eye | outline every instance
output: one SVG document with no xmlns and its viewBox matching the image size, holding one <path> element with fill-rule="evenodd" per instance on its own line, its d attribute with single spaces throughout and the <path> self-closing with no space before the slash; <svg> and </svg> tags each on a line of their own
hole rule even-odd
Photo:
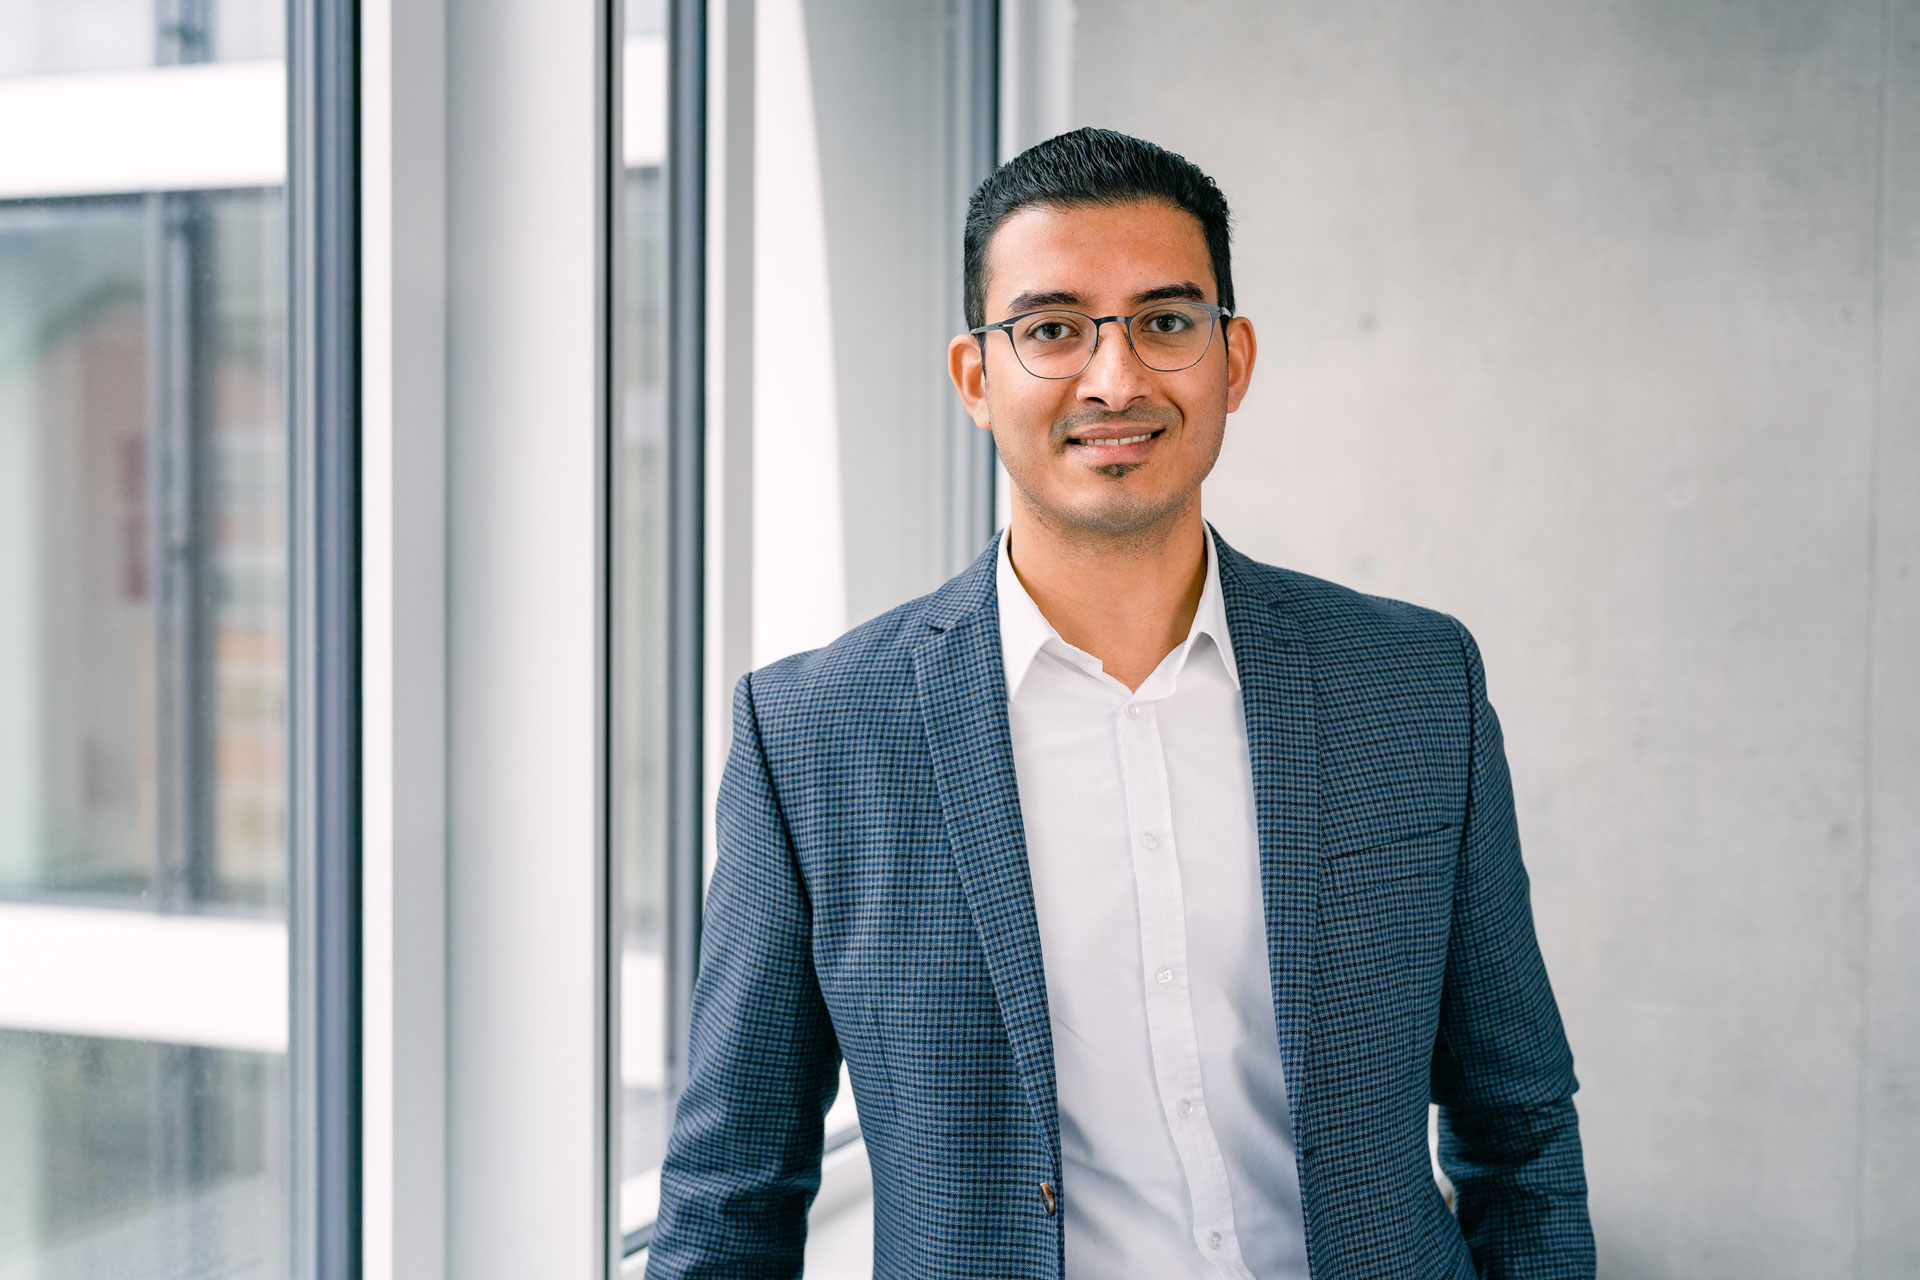
<svg viewBox="0 0 1920 1280">
<path fill-rule="evenodd" d="M 1184 311 L 1170 309 L 1150 313 L 1141 317 L 1137 323 L 1147 332 L 1157 335 L 1171 336 L 1187 332 L 1194 328 L 1194 320 Z"/>
<path fill-rule="evenodd" d="M 1052 343 L 1071 338 L 1075 332 L 1075 327 L 1069 320 L 1056 316 L 1037 318 L 1026 329 L 1023 336 L 1028 340 L 1043 343 Z"/>
</svg>

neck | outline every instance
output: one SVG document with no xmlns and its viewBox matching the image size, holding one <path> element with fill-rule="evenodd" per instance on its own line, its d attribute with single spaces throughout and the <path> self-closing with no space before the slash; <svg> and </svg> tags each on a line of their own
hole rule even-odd
<svg viewBox="0 0 1920 1280">
<path fill-rule="evenodd" d="M 1134 690 L 1189 633 L 1204 588 L 1207 535 L 1197 495 L 1181 511 L 1149 528 L 1120 536 L 1062 527 L 1017 501 L 1008 528 L 1008 553 L 1016 574 L 1047 621 L 1066 642 L 1099 658 L 1108 674 Z"/>
</svg>

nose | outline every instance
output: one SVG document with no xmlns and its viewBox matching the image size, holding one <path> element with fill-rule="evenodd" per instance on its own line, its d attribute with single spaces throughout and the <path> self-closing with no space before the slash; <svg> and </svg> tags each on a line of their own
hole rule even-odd
<svg viewBox="0 0 1920 1280">
<path fill-rule="evenodd" d="M 1100 405 L 1111 412 L 1118 412 L 1145 398 L 1150 390 L 1149 372 L 1136 357 L 1128 341 L 1124 323 L 1118 319 L 1101 323 L 1097 342 L 1088 365 L 1079 376 L 1076 388 L 1077 398 L 1084 402 Z"/>
</svg>

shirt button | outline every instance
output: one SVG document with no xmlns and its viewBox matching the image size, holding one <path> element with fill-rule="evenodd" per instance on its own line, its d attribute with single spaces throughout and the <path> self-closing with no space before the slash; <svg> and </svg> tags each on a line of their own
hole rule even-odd
<svg viewBox="0 0 1920 1280">
<path fill-rule="evenodd" d="M 1161 984 L 1165 984 L 1170 982 L 1174 976 L 1172 968 L 1167 967 L 1163 967 L 1156 972 L 1154 976 L 1156 981 Z"/>
<path fill-rule="evenodd" d="M 1055 1214 L 1056 1206 L 1055 1194 L 1050 1183 L 1042 1181 L 1039 1185 L 1040 1194 L 1046 1214 L 1051 1217 Z"/>
<path fill-rule="evenodd" d="M 1218 1249 L 1222 1241 L 1222 1235 L 1217 1231 L 1209 1233 L 1208 1240 L 1208 1247 L 1211 1249 Z"/>
<path fill-rule="evenodd" d="M 1179 1112 L 1182 1117 L 1187 1117 L 1191 1116 L 1194 1110 L 1194 1104 L 1191 1100 L 1183 1099 L 1179 1103 L 1178 1108 Z"/>
<path fill-rule="evenodd" d="M 1125 707 L 1126 715 L 1131 719 L 1138 719 L 1141 714 L 1141 709 L 1138 703 L 1128 703 Z"/>
<path fill-rule="evenodd" d="M 1149 849 L 1158 848 L 1159 840 L 1156 834 L 1152 832 L 1144 832 L 1141 837 L 1142 844 Z"/>
</svg>

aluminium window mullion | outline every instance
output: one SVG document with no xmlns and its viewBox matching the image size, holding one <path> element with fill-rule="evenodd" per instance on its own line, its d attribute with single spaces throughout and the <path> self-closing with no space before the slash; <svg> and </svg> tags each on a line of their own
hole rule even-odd
<svg viewBox="0 0 1920 1280">
<path fill-rule="evenodd" d="M 704 879 L 703 807 L 705 799 L 703 725 L 705 618 L 706 356 L 707 6 L 704 0 L 671 0 L 668 11 L 667 268 L 667 470 L 666 857 L 666 1086 L 670 1103 L 684 1088 L 691 998 L 699 954 Z"/>
<path fill-rule="evenodd" d="M 958 101 L 953 141 L 953 237 L 956 244 L 973 190 L 991 174 L 999 160 L 1002 8 L 1000 0 L 953 0 Z M 979 429 L 955 396 L 949 403 L 949 464 L 952 474 L 946 569 L 949 574 L 961 572 L 973 559 L 995 530 L 996 455 L 991 433 Z M 964 310 L 959 288 L 961 271 L 953 271 L 951 295 L 946 300 L 949 319 L 958 322 Z"/>
<path fill-rule="evenodd" d="M 289 1053 L 290 1275 L 302 1280 L 356 1280 L 360 1273 L 360 910 L 359 493 L 358 15 L 355 0 L 292 0 L 288 36 L 288 295 L 290 816 L 289 938 L 292 981 Z"/>
</svg>

